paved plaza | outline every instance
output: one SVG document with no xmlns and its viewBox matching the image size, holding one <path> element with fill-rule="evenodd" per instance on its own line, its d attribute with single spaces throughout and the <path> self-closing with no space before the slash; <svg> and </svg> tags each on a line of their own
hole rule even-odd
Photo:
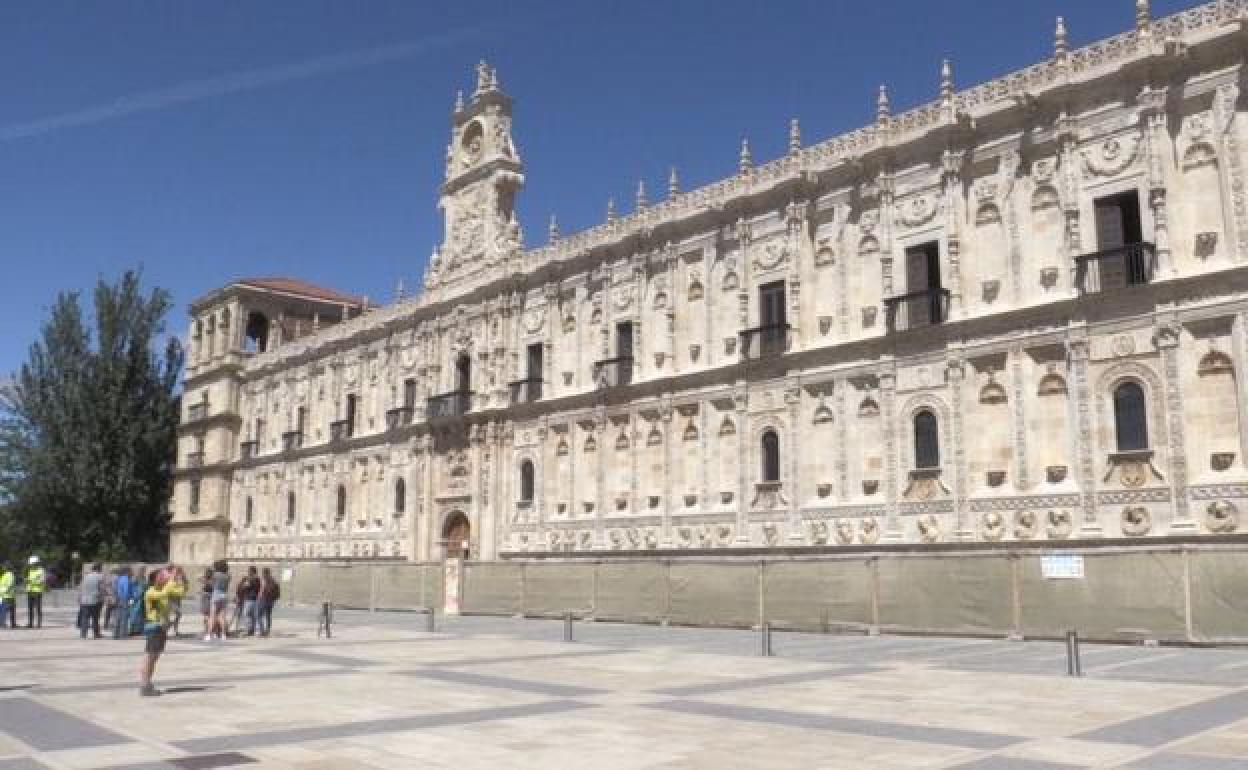
<svg viewBox="0 0 1248 770">
<path fill-rule="evenodd" d="M 759 657 L 756 632 L 578 623 L 573 644 L 562 642 L 562 622 L 503 618 L 440 618 L 437 632 L 425 633 L 422 615 L 338 611 L 332 639 L 318 639 L 312 611 L 283 608 L 277 614 L 277 637 L 210 644 L 186 638 L 172 642 L 156 676 L 164 696 L 140 700 L 135 683 L 141 642 L 79 641 L 68 608 L 52 609 L 43 631 L 0 631 L 0 770 L 52 768 L 459 768 L 960 768 L 964 770 L 1056 770 L 1111 767 L 1144 770 L 1248 770 L 1248 650 L 1084 645 L 1084 679 L 1066 677 L 1063 645 L 1041 641 L 775 634 L 773 658 Z"/>
</svg>

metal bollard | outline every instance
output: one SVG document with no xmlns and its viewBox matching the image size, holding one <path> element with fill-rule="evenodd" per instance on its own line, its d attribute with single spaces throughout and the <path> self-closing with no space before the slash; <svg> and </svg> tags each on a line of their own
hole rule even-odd
<svg viewBox="0 0 1248 770">
<path fill-rule="evenodd" d="M 433 633 L 436 629 L 436 616 L 434 607 L 428 607 L 426 615 L 426 632 Z"/>
<path fill-rule="evenodd" d="M 1081 665 L 1078 636 L 1076 630 L 1071 630 L 1066 633 L 1067 670 L 1068 676 L 1077 677 L 1082 677 L 1083 674 Z"/>
<path fill-rule="evenodd" d="M 574 642 L 573 631 L 573 618 L 572 613 L 565 613 L 563 616 L 564 627 L 563 628 L 563 642 Z"/>
<path fill-rule="evenodd" d="M 330 602 L 322 602 L 320 623 L 318 627 L 318 638 L 321 636 L 320 632 L 323 628 L 325 638 L 332 638 L 332 611 Z"/>
<path fill-rule="evenodd" d="M 772 657 L 771 631 L 771 627 L 769 623 L 763 623 L 760 627 L 760 656 L 768 657 Z"/>
</svg>

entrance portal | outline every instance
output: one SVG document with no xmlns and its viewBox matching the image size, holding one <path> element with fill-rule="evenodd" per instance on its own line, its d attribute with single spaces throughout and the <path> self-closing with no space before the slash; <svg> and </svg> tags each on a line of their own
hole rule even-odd
<svg viewBox="0 0 1248 770">
<path fill-rule="evenodd" d="M 470 558 L 470 524 L 464 513 L 456 512 L 447 518 L 443 531 L 445 558 Z"/>
</svg>

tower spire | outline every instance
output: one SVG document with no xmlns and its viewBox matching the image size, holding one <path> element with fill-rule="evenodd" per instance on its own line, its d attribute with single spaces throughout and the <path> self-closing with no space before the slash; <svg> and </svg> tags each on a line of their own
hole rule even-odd
<svg viewBox="0 0 1248 770">
<path fill-rule="evenodd" d="M 802 145 L 800 126 L 798 118 L 792 118 L 790 122 L 789 131 L 789 143 L 788 147 L 790 154 L 796 154 L 800 153 Z"/>
<path fill-rule="evenodd" d="M 559 226 L 558 225 L 556 215 L 551 214 L 548 230 L 548 238 L 549 242 L 553 243 L 559 240 L 560 236 Z"/>
<path fill-rule="evenodd" d="M 669 198 L 673 198 L 680 193 L 680 184 L 676 168 L 674 165 L 670 170 L 668 185 L 668 194 Z"/>
<path fill-rule="evenodd" d="M 607 202 L 606 215 L 606 222 L 610 224 L 616 221 L 617 217 L 614 197 L 609 197 Z"/>
<path fill-rule="evenodd" d="M 950 60 L 946 58 L 942 61 L 941 70 L 940 94 L 942 103 L 947 104 L 951 102 L 954 92 L 954 85 L 952 67 Z"/>
<path fill-rule="evenodd" d="M 743 138 L 739 158 L 739 170 L 741 174 L 747 174 L 752 170 L 753 164 L 751 151 L 748 138 Z"/>
<path fill-rule="evenodd" d="M 646 208 L 648 205 L 648 197 L 646 192 L 644 180 L 639 180 L 636 196 L 636 209 L 639 210 Z"/>
<path fill-rule="evenodd" d="M 1137 31 L 1143 32 L 1146 31 L 1151 21 L 1151 9 L 1149 0 L 1136 0 L 1135 7 L 1135 19 Z"/>
<path fill-rule="evenodd" d="M 490 70 L 489 66 L 484 59 L 479 61 L 476 69 L 477 75 L 477 82 L 474 96 L 482 94 L 489 90 L 490 86 Z"/>
<path fill-rule="evenodd" d="M 1068 52 L 1067 31 L 1063 16 L 1057 16 L 1056 23 L 1054 49 L 1055 58 L 1060 59 L 1064 59 Z"/>
<path fill-rule="evenodd" d="M 891 105 L 887 85 L 881 84 L 878 91 L 876 119 L 878 124 L 885 124 L 891 117 Z"/>
</svg>

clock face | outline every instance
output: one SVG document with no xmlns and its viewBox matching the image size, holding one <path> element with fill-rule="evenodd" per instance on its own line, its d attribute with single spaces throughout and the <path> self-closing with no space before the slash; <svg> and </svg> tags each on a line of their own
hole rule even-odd
<svg viewBox="0 0 1248 770">
<path fill-rule="evenodd" d="M 477 162 L 480 157 L 482 149 L 482 144 L 480 135 L 472 138 L 466 143 L 463 158 L 463 165 L 469 166 Z"/>
<path fill-rule="evenodd" d="M 480 123 L 474 122 L 465 129 L 462 141 L 462 162 L 464 166 L 470 166 L 474 164 L 480 159 L 483 149 L 483 131 Z"/>
</svg>

